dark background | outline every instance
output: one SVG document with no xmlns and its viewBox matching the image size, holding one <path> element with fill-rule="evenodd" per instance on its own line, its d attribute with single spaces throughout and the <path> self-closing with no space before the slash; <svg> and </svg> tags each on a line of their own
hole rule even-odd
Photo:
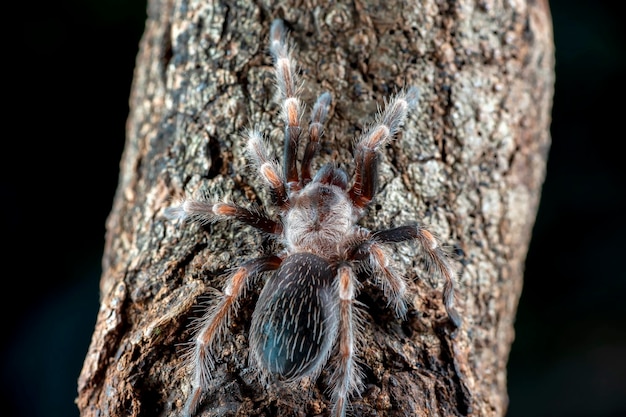
<svg viewBox="0 0 626 417">
<path fill-rule="evenodd" d="M 5 11 L 5 21 L 15 19 L 18 26 L 5 35 L 3 102 L 10 110 L 4 113 L 3 161 L 0 181 L 2 230 L 4 274 L 0 386 L 2 416 L 79 416 L 74 402 L 77 379 L 86 353 L 98 310 L 98 285 L 104 238 L 104 224 L 112 204 L 124 142 L 129 93 L 137 50 L 145 19 L 144 0 L 63 0 L 56 2 L 27 3 L 25 10 Z M 516 324 L 517 335 L 509 362 L 510 417 L 611 417 L 626 416 L 626 277 L 621 257 L 626 255 L 624 218 L 626 189 L 623 121 L 625 117 L 623 78 L 626 74 L 623 22 L 616 1 L 551 1 L 557 53 L 557 77 L 552 126 L 553 141 L 542 199 L 527 262 L 525 283 Z"/>
</svg>

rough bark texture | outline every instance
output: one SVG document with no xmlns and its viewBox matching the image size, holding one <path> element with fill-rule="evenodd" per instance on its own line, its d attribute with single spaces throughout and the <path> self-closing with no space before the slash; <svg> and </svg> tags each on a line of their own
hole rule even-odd
<svg viewBox="0 0 626 417">
<path fill-rule="evenodd" d="M 367 305 L 364 348 L 360 353 L 366 388 L 353 404 L 356 416 L 504 416 L 507 406 L 506 363 L 514 335 L 513 323 L 522 285 L 523 267 L 545 172 L 554 76 L 552 28 L 547 1 L 396 1 L 195 1 L 149 0 L 147 24 L 138 57 L 119 186 L 108 222 L 101 286 L 101 306 L 90 347 L 78 383 L 78 405 L 82 416 L 179 416 L 189 389 L 189 375 L 181 366 L 185 343 L 191 338 L 190 319 L 201 314 L 196 308 L 227 268 L 268 251 L 267 241 L 247 227 L 221 223 L 206 227 L 182 226 L 164 219 L 163 212 L 180 195 L 206 190 L 263 206 L 268 197 L 245 158 L 243 129 L 255 125 L 266 134 L 276 155 L 281 155 L 282 137 L 267 41 L 269 24 L 276 16 L 286 20 L 302 75 L 302 95 L 309 108 L 321 91 L 331 91 L 334 100 L 318 164 L 332 159 L 352 172 L 351 142 L 371 120 L 382 100 L 404 85 L 417 85 L 423 95 L 401 135 L 386 148 L 381 165 L 381 192 L 362 225 L 376 229 L 418 221 L 428 224 L 459 254 L 458 307 L 465 322 L 455 332 L 445 319 L 440 283 L 433 288 L 410 245 L 400 246 L 394 255 L 418 294 L 407 321 L 396 319 L 375 287 L 365 286 L 359 299 Z M 200 416 L 258 416 L 327 415 L 329 406 L 324 376 L 289 392 L 278 385 L 265 389 L 254 379 L 247 363 L 247 332 L 258 289 L 243 304 L 224 341 L 213 389 L 201 409 Z"/>
</svg>

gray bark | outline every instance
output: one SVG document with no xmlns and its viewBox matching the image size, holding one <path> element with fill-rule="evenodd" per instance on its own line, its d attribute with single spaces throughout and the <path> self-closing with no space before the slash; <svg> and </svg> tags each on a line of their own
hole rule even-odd
<svg viewBox="0 0 626 417">
<path fill-rule="evenodd" d="M 190 320 L 202 314 L 195 308 L 227 269 L 267 251 L 267 241 L 249 228 L 222 222 L 208 227 L 182 226 L 163 218 L 163 211 L 182 195 L 208 190 L 240 202 L 249 201 L 266 207 L 269 198 L 245 157 L 245 129 L 254 125 L 267 135 L 274 154 L 281 156 L 282 133 L 267 42 L 269 25 L 278 16 L 288 24 L 301 74 L 303 100 L 311 107 L 317 95 L 330 90 L 334 101 L 316 166 L 331 160 L 352 172 L 351 145 L 387 97 L 407 84 L 421 89 L 421 100 L 400 135 L 385 149 L 381 165 L 381 191 L 362 224 L 374 230 L 417 221 L 429 225 L 445 243 L 457 248 L 459 270 L 457 305 L 464 324 L 454 331 L 445 319 L 440 282 L 433 286 L 411 246 L 400 246 L 394 255 L 417 295 L 406 322 L 395 317 L 375 287 L 366 285 L 359 299 L 367 304 L 363 349 L 359 354 L 365 374 L 365 391 L 353 400 L 354 416 L 504 416 L 507 408 L 506 363 L 514 336 L 514 319 L 523 279 L 523 267 L 545 173 L 554 77 L 552 26 L 547 1 L 403 1 L 366 2 L 278 1 L 236 2 L 151 0 L 135 73 L 125 150 L 121 160 L 119 185 L 108 223 L 101 284 L 101 308 L 79 380 L 77 404 L 83 416 L 179 416 L 189 389 L 189 374 L 181 367 L 184 344 L 191 339 Z M 251 291 L 226 335 L 212 390 L 199 414 L 205 416 L 256 416 L 327 415 L 330 406 L 323 377 L 289 392 L 276 385 L 266 389 L 253 378 L 247 362 L 247 333 L 257 291 Z"/>
</svg>

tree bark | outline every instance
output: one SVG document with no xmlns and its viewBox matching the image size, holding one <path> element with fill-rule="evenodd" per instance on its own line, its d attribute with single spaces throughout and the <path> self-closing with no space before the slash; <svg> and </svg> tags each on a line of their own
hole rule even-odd
<svg viewBox="0 0 626 417">
<path fill-rule="evenodd" d="M 446 319 L 439 282 L 433 285 L 411 245 L 400 245 L 393 255 L 417 294 L 407 320 L 396 318 L 377 288 L 365 284 L 358 299 L 367 305 L 365 312 L 368 324 L 359 356 L 365 376 L 365 390 L 352 401 L 354 416 L 504 416 L 507 408 L 506 365 L 514 334 L 514 317 L 522 287 L 523 267 L 539 200 L 550 141 L 549 129 L 554 77 L 552 26 L 547 1 L 355 1 L 351 2 L 295 1 L 191 1 L 149 0 L 147 23 L 137 59 L 125 150 L 121 160 L 119 185 L 107 226 L 101 290 L 101 305 L 91 342 L 78 383 L 78 405 L 82 416 L 179 416 L 189 391 L 189 374 L 182 366 L 185 345 L 191 338 L 190 320 L 202 314 L 197 308 L 212 287 L 219 288 L 224 270 L 270 251 L 266 240 L 246 227 L 222 222 L 204 227 L 177 224 L 164 218 L 163 212 L 177 197 L 206 190 L 243 202 L 249 201 L 266 207 L 269 198 L 246 159 L 244 131 L 254 125 L 267 135 L 274 155 L 281 155 L 282 132 L 268 47 L 268 28 L 274 18 L 285 19 L 301 74 L 303 100 L 310 109 L 318 94 L 330 90 L 334 100 L 316 167 L 332 159 L 352 173 L 352 140 L 371 122 L 379 104 L 403 86 L 416 85 L 421 91 L 420 101 L 401 134 L 383 151 L 380 180 L 381 190 L 362 225 L 375 230 L 417 221 L 429 225 L 447 244 L 456 247 L 459 269 L 457 305 L 464 324 L 455 331 Z M 212 389 L 198 414 L 202 416 L 257 416 L 328 415 L 330 407 L 324 372 L 318 381 L 303 382 L 298 390 L 286 390 L 276 383 L 266 390 L 252 375 L 247 362 L 247 336 L 258 288 L 244 301 L 225 338 Z"/>
</svg>

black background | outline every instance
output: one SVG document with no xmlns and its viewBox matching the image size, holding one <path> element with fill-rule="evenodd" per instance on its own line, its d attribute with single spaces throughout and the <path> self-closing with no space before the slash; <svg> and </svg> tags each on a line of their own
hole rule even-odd
<svg viewBox="0 0 626 417">
<path fill-rule="evenodd" d="M 1 377 L 2 415 L 36 417 L 79 416 L 75 405 L 76 383 L 90 340 L 98 308 L 98 285 L 104 238 L 104 226 L 117 185 L 135 58 L 145 19 L 145 2 L 137 0 L 63 0 L 56 2 L 27 3 L 25 10 L 5 10 L 5 28 L 13 18 L 17 26 L 5 33 L 4 67 L 4 128 L 0 184 L 3 251 Z M 553 140 L 541 204 L 527 261 L 525 283 L 516 324 L 517 334 L 509 362 L 510 417 L 543 416 L 570 417 L 626 417 L 626 277 L 621 256 L 626 256 L 624 217 L 626 189 L 623 122 L 625 116 L 623 78 L 626 74 L 623 21 L 616 1 L 551 1 L 558 63 L 552 130 Z"/>
</svg>

